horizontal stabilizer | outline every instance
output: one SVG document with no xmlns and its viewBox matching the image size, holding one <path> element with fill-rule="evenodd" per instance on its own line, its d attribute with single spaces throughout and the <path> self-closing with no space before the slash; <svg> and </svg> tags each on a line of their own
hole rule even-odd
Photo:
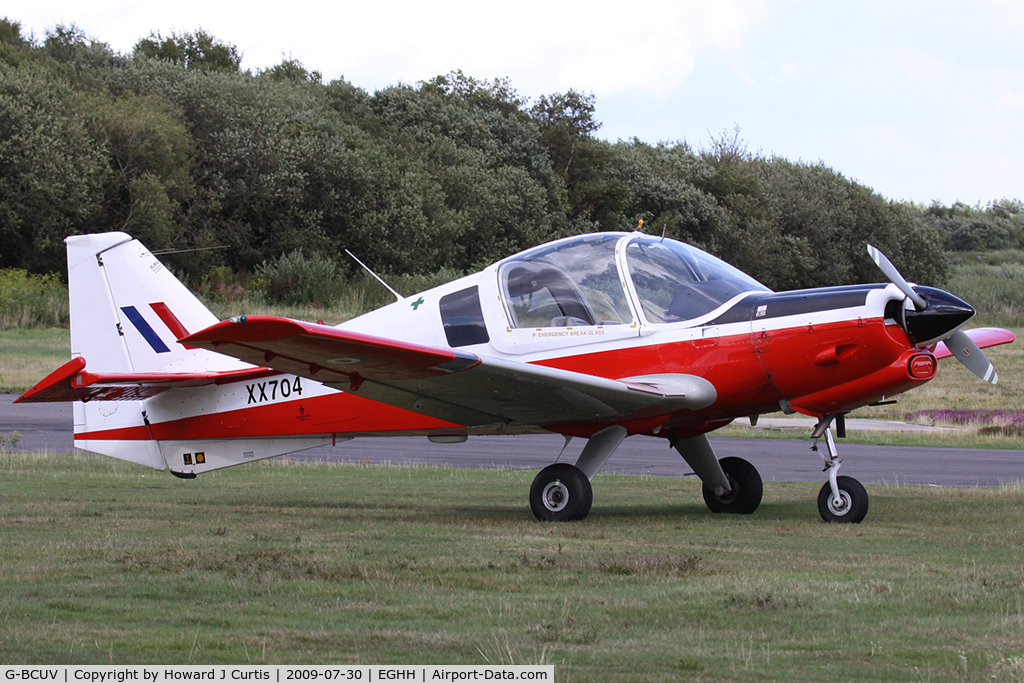
<svg viewBox="0 0 1024 683">
<path fill-rule="evenodd" d="M 86 358 L 76 357 L 64 364 L 16 399 L 15 403 L 67 402 L 100 400 L 111 401 L 132 401 L 152 397 L 169 389 L 183 387 L 196 387 L 235 381 L 242 381 L 277 373 L 265 367 L 261 367 L 219 372 L 195 373 L 108 373 L 100 374 L 85 372 Z"/>
</svg>

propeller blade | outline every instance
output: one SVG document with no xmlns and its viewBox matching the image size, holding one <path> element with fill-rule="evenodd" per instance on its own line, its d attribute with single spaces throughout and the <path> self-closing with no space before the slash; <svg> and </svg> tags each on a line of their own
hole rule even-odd
<svg viewBox="0 0 1024 683">
<path fill-rule="evenodd" d="M 993 384 L 997 384 L 998 376 L 994 367 L 971 337 L 962 330 L 957 330 L 943 341 L 951 353 L 966 367 L 973 373 L 985 381 Z"/>
<path fill-rule="evenodd" d="M 887 257 L 881 251 L 869 244 L 867 248 L 869 254 L 872 259 L 889 280 L 894 284 L 914 303 L 915 307 L 918 311 L 922 311 L 927 307 L 927 303 L 910 285 L 903 277 Z"/>
</svg>

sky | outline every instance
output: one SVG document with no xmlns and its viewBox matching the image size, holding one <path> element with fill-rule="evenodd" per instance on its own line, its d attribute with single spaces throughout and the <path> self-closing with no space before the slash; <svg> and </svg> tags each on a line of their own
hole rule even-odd
<svg viewBox="0 0 1024 683">
<path fill-rule="evenodd" d="M 1024 200 L 1024 0 L 860 0 L 856 2 L 765 0 L 634 0 L 624 3 L 520 0 L 516 3 L 367 1 L 253 3 L 189 0 L 161 3 L 115 0 L 40 0 L 5 16 L 41 41 L 53 26 L 75 24 L 88 35 L 127 55 L 141 37 L 204 30 L 243 53 L 242 69 L 257 71 L 294 58 L 329 81 L 341 78 L 371 93 L 393 84 L 414 84 L 457 69 L 479 80 L 506 78 L 519 95 L 530 100 L 571 89 L 594 95 L 600 138 L 687 144 L 699 150 L 737 130 L 750 152 L 825 165 L 888 198 L 901 201 L 980 204 L 1004 198 Z"/>
</svg>

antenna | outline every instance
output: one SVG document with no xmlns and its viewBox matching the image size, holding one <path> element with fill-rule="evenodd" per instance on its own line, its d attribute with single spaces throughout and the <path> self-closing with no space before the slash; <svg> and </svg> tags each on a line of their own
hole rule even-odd
<svg viewBox="0 0 1024 683">
<path fill-rule="evenodd" d="M 196 252 L 200 251 L 224 249 L 229 248 L 226 244 L 225 246 L 202 247 L 186 249 L 168 249 L 151 251 L 151 254 L 155 255 L 159 255 L 183 253 Z"/>
<path fill-rule="evenodd" d="M 343 250 L 360 265 L 364 269 L 378 281 L 395 296 L 397 301 L 401 301 L 405 298 L 390 286 L 380 277 L 346 248 Z"/>
</svg>

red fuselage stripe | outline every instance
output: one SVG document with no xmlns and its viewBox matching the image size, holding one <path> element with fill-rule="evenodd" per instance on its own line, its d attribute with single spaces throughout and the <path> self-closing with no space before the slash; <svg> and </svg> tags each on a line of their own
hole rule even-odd
<svg viewBox="0 0 1024 683">
<path fill-rule="evenodd" d="M 803 401 L 798 404 L 804 412 L 850 409 L 877 400 L 877 394 L 896 393 L 928 380 L 900 372 L 898 361 L 913 349 L 902 329 L 878 319 L 850 320 L 725 336 L 638 346 L 545 359 L 537 364 L 608 378 L 618 378 L 663 373 L 689 374 L 705 378 L 715 386 L 719 399 L 710 407 L 700 411 L 681 411 L 668 418 L 667 427 L 723 423 L 740 416 L 778 411 L 780 400 L 821 397 L 819 403 Z M 431 430 L 459 428 L 456 424 L 362 398 L 354 393 L 337 393 L 152 423 L 151 429 L 142 426 L 77 434 L 76 439 L 124 440 L 165 439 L 208 439 Z M 869 385 L 859 379 L 874 375 L 878 379 Z"/>
<path fill-rule="evenodd" d="M 449 422 L 369 400 L 350 393 L 339 392 L 310 398 L 286 401 L 153 423 L 148 427 L 144 425 L 76 433 L 75 438 L 81 440 L 145 440 L 214 439 L 335 434 L 413 430 L 449 429 L 460 427 Z"/>
</svg>

